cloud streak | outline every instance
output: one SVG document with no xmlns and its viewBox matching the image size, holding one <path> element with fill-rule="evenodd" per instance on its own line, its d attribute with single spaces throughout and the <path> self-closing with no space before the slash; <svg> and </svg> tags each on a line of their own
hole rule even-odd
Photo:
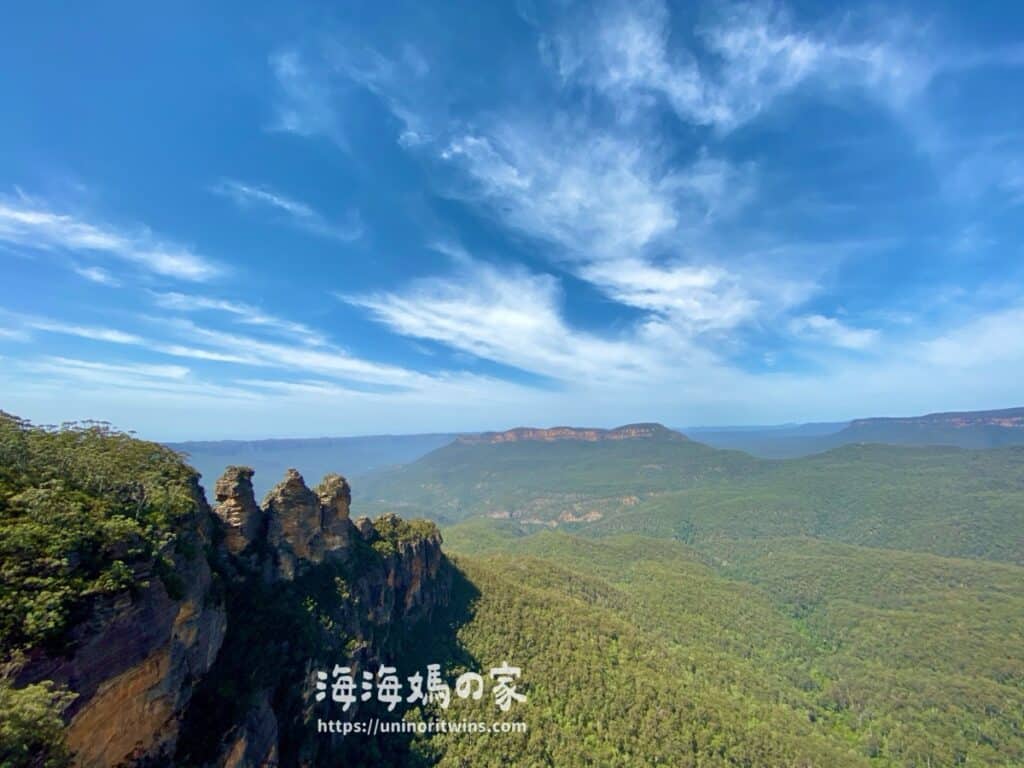
<svg viewBox="0 0 1024 768">
<path fill-rule="evenodd" d="M 304 324 L 271 315 L 247 303 L 206 296 L 176 292 L 154 292 L 153 296 L 157 305 L 163 308 L 188 313 L 192 313 L 208 311 L 227 314 L 242 324 L 266 329 L 274 333 L 295 339 L 307 345 L 318 346 L 327 344 L 324 335 Z"/>
<path fill-rule="evenodd" d="M 818 314 L 795 317 L 790 323 L 790 329 L 795 335 L 809 340 L 823 342 L 829 345 L 852 350 L 864 350 L 875 346 L 880 339 L 881 334 L 877 329 L 857 328 L 850 327 L 838 319 Z"/>
<path fill-rule="evenodd" d="M 894 40 L 894 31 L 876 37 L 798 29 L 784 7 L 771 3 L 724 4 L 709 21 L 694 30 L 700 49 L 670 48 L 671 21 L 668 8 L 659 0 L 644 0 L 634 3 L 612 5 L 589 24 L 575 20 L 547 41 L 562 81 L 582 83 L 609 98 L 626 120 L 649 107 L 653 97 L 669 105 L 682 121 L 727 132 L 753 119 L 781 96 L 807 84 L 827 88 L 856 87 L 888 104 L 901 104 L 926 87 L 935 71 L 930 58 L 916 53 L 909 40 Z M 908 26 L 889 21 L 888 28 L 910 38 Z"/>
<path fill-rule="evenodd" d="M 464 262 L 458 272 L 448 277 L 418 280 L 397 291 L 357 296 L 341 295 L 343 301 L 368 310 L 375 319 L 401 335 L 434 341 L 476 356 L 561 381 L 600 381 L 634 379 L 653 374 L 657 361 L 629 339 L 610 340 L 571 328 L 561 316 L 559 283 L 551 276 L 529 273 L 522 269 L 502 270 L 478 261 Z"/>
<path fill-rule="evenodd" d="M 59 213 L 42 203 L 26 198 L 15 200 L 0 200 L 0 242 L 31 250 L 57 250 L 75 253 L 88 253 L 110 257 L 133 265 L 149 273 L 186 281 L 208 281 L 222 272 L 220 267 L 183 245 L 160 239 L 143 227 L 133 231 L 118 229 L 106 224 L 88 221 L 67 213 Z"/>
<path fill-rule="evenodd" d="M 331 222 L 309 205 L 264 186 L 248 184 L 236 180 L 226 179 L 211 187 L 214 193 L 229 198 L 238 206 L 244 208 L 259 207 L 279 212 L 293 225 L 310 233 L 344 242 L 349 242 L 359 239 L 364 232 L 357 212 L 351 212 L 346 215 L 346 221 L 341 223 Z"/>
</svg>

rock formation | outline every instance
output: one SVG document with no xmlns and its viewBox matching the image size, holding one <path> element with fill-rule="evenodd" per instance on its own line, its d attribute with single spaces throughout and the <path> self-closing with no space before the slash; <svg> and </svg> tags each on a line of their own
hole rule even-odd
<svg viewBox="0 0 1024 768">
<path fill-rule="evenodd" d="M 230 466 L 216 482 L 215 487 L 216 505 L 213 510 L 223 524 L 226 546 L 229 552 L 234 555 L 240 554 L 254 541 L 260 536 L 264 525 L 264 514 L 256 504 L 251 481 L 253 470 L 247 467 Z"/>
<path fill-rule="evenodd" d="M 344 551 L 349 544 L 353 527 L 350 518 L 351 490 L 347 481 L 338 474 L 327 474 L 315 490 L 321 505 L 321 525 L 325 554 Z"/>
<path fill-rule="evenodd" d="M 277 557 L 277 572 L 284 579 L 294 579 L 300 562 L 318 563 L 323 561 L 324 548 L 320 500 L 306 485 L 301 475 L 294 469 L 289 469 L 284 479 L 269 492 L 262 503 L 267 515 L 267 541 Z"/>
<path fill-rule="evenodd" d="M 64 714 L 68 721 L 67 744 L 75 754 L 76 765 L 97 768 L 168 754 L 173 750 L 179 732 L 180 718 L 193 693 L 195 682 L 212 667 L 226 632 L 226 609 L 212 588 L 210 567 L 202 552 L 209 540 L 208 527 L 212 515 L 199 487 L 194 485 L 195 512 L 183 522 L 179 545 L 161 552 L 158 559 L 174 564 L 169 573 L 157 574 L 157 558 L 134 563 L 136 589 L 101 598 L 92 607 L 90 615 L 72 630 L 69 644 L 73 653 L 51 655 L 39 649 L 29 653 L 26 663 L 14 675 L 15 686 L 49 679 L 78 695 Z"/>
<path fill-rule="evenodd" d="M 247 691 L 237 678 L 238 658 L 220 659 L 210 672 L 211 682 L 186 716 L 185 742 L 175 757 L 185 763 L 238 768 L 256 768 L 294 759 L 298 751 L 303 765 L 335 760 L 338 745 L 316 737 L 315 730 L 295 721 L 295 712 L 309 712 L 308 682 L 314 669 L 347 663 L 358 669 L 372 668 L 408 640 L 407 628 L 431 617 L 434 609 L 448 602 L 450 586 L 438 529 L 431 523 L 405 521 L 392 514 L 374 520 L 350 518 L 351 490 L 345 478 L 332 474 L 311 490 L 298 472 L 292 468 L 267 495 L 259 513 L 265 524 L 258 538 L 245 540 L 244 557 L 236 557 L 225 534 L 226 564 L 233 569 L 228 591 L 229 631 L 227 646 L 261 668 L 258 687 Z M 216 486 L 226 490 L 225 501 L 244 496 L 250 474 L 244 468 L 230 467 Z M 220 693 L 224 688 L 239 693 L 239 686 L 251 704 L 243 716 L 227 722 L 211 722 L 231 704 Z M 234 524 L 229 516 L 223 500 L 217 514 L 224 528 Z M 210 745 L 208 733 L 220 729 L 220 741 Z M 310 625 L 307 606 L 314 603 L 316 620 Z"/>
<path fill-rule="evenodd" d="M 475 444 L 484 443 L 492 444 L 527 441 L 551 442 L 565 440 L 572 440 L 590 442 L 657 438 L 675 440 L 688 440 L 680 433 L 655 423 L 625 425 L 612 429 L 566 427 L 536 428 L 520 427 L 501 432 L 489 432 L 460 436 L 458 442 Z"/>
<path fill-rule="evenodd" d="M 408 523 L 396 517 L 350 520 L 351 489 L 345 478 L 331 473 L 312 491 L 297 471 L 291 469 L 260 506 L 253 497 L 251 468 L 230 466 L 214 484 L 215 507 L 210 509 L 197 482 L 193 481 L 194 507 L 176 542 L 152 558 L 133 563 L 133 589 L 95 599 L 87 618 L 73 627 L 64 653 L 32 649 L 11 676 L 16 687 L 48 679 L 78 695 L 65 711 L 67 743 L 78 766 L 93 768 L 190 764 L 242 768 L 279 765 L 283 743 L 291 750 L 306 750 L 303 764 L 332 759 L 333 744 L 318 739 L 302 718 L 309 716 L 309 682 L 314 664 L 348 663 L 360 668 L 399 648 L 410 625 L 426 618 L 449 598 L 440 537 L 432 523 Z M 250 654 L 259 675 L 238 675 L 236 654 Z M 238 698 L 248 703 L 242 712 L 233 711 Z M 315 615 L 306 607 L 319 601 Z"/>
</svg>

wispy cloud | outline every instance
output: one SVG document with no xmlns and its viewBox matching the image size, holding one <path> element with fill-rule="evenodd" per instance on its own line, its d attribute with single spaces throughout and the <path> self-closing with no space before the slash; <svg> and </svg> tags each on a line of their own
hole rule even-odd
<svg viewBox="0 0 1024 768">
<path fill-rule="evenodd" d="M 921 357 L 929 363 L 953 370 L 997 366 L 1024 361 L 1024 335 L 1020 332 L 1024 325 L 1024 304 L 1019 304 L 979 315 L 964 323 L 922 343 L 920 347 Z M 1016 378 L 1006 371 L 1005 375 Z"/>
<path fill-rule="evenodd" d="M 120 282 L 108 271 L 99 267 L 92 266 L 88 267 L 77 266 L 73 269 L 78 275 L 94 283 L 115 287 L 120 285 Z"/>
<path fill-rule="evenodd" d="M 854 328 L 833 317 L 816 314 L 794 317 L 790 323 L 790 330 L 799 337 L 851 350 L 865 350 L 877 344 L 881 334 L 877 329 Z"/>
<path fill-rule="evenodd" d="M 466 173 L 470 183 L 456 193 L 485 207 L 505 225 L 548 243 L 554 260 L 619 303 L 659 315 L 661 322 L 675 326 L 678 333 L 690 334 L 736 327 L 760 314 L 773 313 L 802 301 L 814 289 L 813 275 L 789 276 L 782 261 L 775 268 L 731 266 L 742 254 L 724 252 L 709 241 L 719 222 L 732 217 L 755 198 L 755 169 L 749 165 L 735 165 L 702 152 L 687 165 L 672 164 L 644 143 L 618 138 L 587 126 L 546 130 L 514 122 L 498 126 L 491 136 L 467 136 L 454 140 L 440 155 Z"/>
<path fill-rule="evenodd" d="M 43 359 L 46 364 L 60 369 L 78 374 L 92 373 L 126 375 L 149 378 L 168 379 L 177 381 L 185 378 L 189 375 L 190 371 L 187 367 L 174 365 L 145 364 L 141 363 L 118 364 L 89 361 L 59 356 L 51 356 Z"/>
<path fill-rule="evenodd" d="M 77 337 L 116 345 L 137 347 L 148 352 L 182 358 L 284 370 L 292 374 L 306 372 L 386 387 L 415 387 L 429 384 L 433 377 L 398 366 L 377 363 L 354 356 L 313 336 L 316 344 L 296 344 L 292 341 L 273 341 L 250 335 L 233 333 L 197 324 L 189 320 L 164 317 L 151 319 L 152 333 L 148 336 L 113 328 L 64 321 L 56 319 L 5 312 L 2 316 L 24 329 Z M 276 323 L 280 327 L 288 328 L 289 323 L 264 316 L 256 316 L 249 319 Z M 170 303 L 182 307 L 191 300 L 171 298 Z M 226 302 L 235 311 L 247 312 L 248 308 Z M 313 333 L 300 324 L 293 324 L 298 328 Z M 221 305 L 213 305 L 214 309 L 223 310 Z"/>
<path fill-rule="evenodd" d="M 157 305 L 163 308 L 185 312 L 196 312 L 209 311 L 226 313 L 234 317 L 242 324 L 260 327 L 279 334 L 292 337 L 310 345 L 325 345 L 326 341 L 324 335 L 304 324 L 274 316 L 246 303 L 207 296 L 174 292 L 153 292 Z"/>
<path fill-rule="evenodd" d="M 2 314 L 23 329 L 71 336 L 122 346 L 135 347 L 148 353 L 199 361 L 277 370 L 291 376 L 304 375 L 326 377 L 347 386 L 357 385 L 383 391 L 427 392 L 480 380 L 477 376 L 455 372 L 425 373 L 398 365 L 379 362 L 354 355 L 339 347 L 320 340 L 315 344 L 295 344 L 293 340 L 274 341 L 248 334 L 231 332 L 198 324 L 190 320 L 170 317 L 148 318 L 152 331 L 147 335 L 107 327 L 87 325 L 44 317 L 22 315 L 8 312 Z"/>
<path fill-rule="evenodd" d="M 560 137 L 526 127 L 502 124 L 491 136 L 467 135 L 455 139 L 441 152 L 441 157 L 460 166 L 475 184 L 475 193 L 513 227 L 562 246 L 571 256 L 615 254 L 625 248 L 633 252 L 674 229 L 680 221 L 671 194 L 675 178 L 657 173 L 646 156 L 633 145 L 604 138 L 579 143 L 580 135 Z"/>
<path fill-rule="evenodd" d="M 609 97 L 627 119 L 646 107 L 654 96 L 664 100 L 685 122 L 728 130 L 752 119 L 780 96 L 808 82 L 824 88 L 858 87 L 888 103 L 901 103 L 927 86 L 935 67 L 929 56 L 915 52 L 928 48 L 897 37 L 912 38 L 915 30 L 909 25 L 889 20 L 881 34 L 855 36 L 839 24 L 832 25 L 842 33 L 796 27 L 785 7 L 770 2 L 726 4 L 717 10 L 712 19 L 694 30 L 701 46 L 693 50 L 669 46 L 671 23 L 668 7 L 659 0 L 644 0 L 634 3 L 612 4 L 591 23 L 582 23 L 575 17 L 547 41 L 562 80 L 580 82 Z"/>
<path fill-rule="evenodd" d="M 337 100 L 333 95 L 329 81 L 322 69 L 317 67 L 309 67 L 299 52 L 294 50 L 287 50 L 271 55 L 269 63 L 278 94 L 274 107 L 275 113 L 270 129 L 305 136 L 325 135 L 344 145 L 337 112 Z"/>
<path fill-rule="evenodd" d="M 376 319 L 401 335 L 435 341 L 473 355 L 558 380 L 617 380 L 654 375 L 659 362 L 646 347 L 629 338 L 614 340 L 571 328 L 562 317 L 560 287 L 552 276 L 464 261 L 457 272 L 448 277 L 417 280 L 398 291 L 354 296 L 340 294 L 339 299 L 369 310 Z"/>
<path fill-rule="evenodd" d="M 387 56 L 357 38 L 323 41 L 319 46 L 281 50 L 270 57 L 270 63 L 278 93 L 275 105 L 275 129 L 305 136 L 325 136 L 346 150 L 348 146 L 341 114 L 354 90 L 361 89 L 373 94 L 398 122 L 397 142 L 408 149 L 433 141 L 427 106 L 433 97 L 418 87 L 431 71 L 429 62 L 415 46 L 406 43 L 395 56 Z"/>
<path fill-rule="evenodd" d="M 60 356 L 44 356 L 36 359 L 19 360 L 7 374 L 27 374 L 31 376 L 34 386 L 43 392 L 51 388 L 64 389 L 72 385 L 80 395 L 117 393 L 118 398 L 143 396 L 159 403 L 177 402 L 183 403 L 227 399 L 234 403 L 264 400 L 260 392 L 241 386 L 227 386 L 196 377 L 189 368 L 181 366 L 138 363 L 115 363 Z"/>
<path fill-rule="evenodd" d="M 16 320 L 26 328 L 36 330 L 73 336 L 91 340 L 124 345 L 138 345 L 143 343 L 143 339 L 135 334 L 109 328 L 76 324 L 41 317 L 25 316 L 16 316 Z"/>
<path fill-rule="evenodd" d="M 432 377 L 400 366 L 379 363 L 355 356 L 335 346 L 304 347 L 288 343 L 272 342 L 250 336 L 226 332 L 201 326 L 182 320 L 176 326 L 188 337 L 217 351 L 244 355 L 249 364 L 297 372 L 305 372 L 332 377 L 340 380 L 360 382 L 388 387 L 415 387 L 428 383 Z"/>
<path fill-rule="evenodd" d="M 241 207 L 258 207 L 269 208 L 284 214 L 290 223 L 311 233 L 345 242 L 353 241 L 361 237 L 363 230 L 358 213 L 353 211 L 346 214 L 344 222 L 334 222 L 330 221 L 309 205 L 264 186 L 248 184 L 230 179 L 226 179 L 213 186 L 212 190 L 217 194 L 228 197 Z"/>
<path fill-rule="evenodd" d="M 107 224 L 92 222 L 70 214 L 57 212 L 41 202 L 23 197 L 18 199 L 0 199 L 0 241 L 28 249 L 61 250 L 76 253 L 93 253 L 125 261 L 154 274 L 190 281 L 206 281 L 222 271 L 211 261 L 197 254 L 186 246 L 159 239 L 143 227 L 133 231 L 116 228 Z"/>
<path fill-rule="evenodd" d="M 21 342 L 28 341 L 30 337 L 28 333 L 25 330 L 0 327 L 0 340 L 16 341 Z"/>
</svg>

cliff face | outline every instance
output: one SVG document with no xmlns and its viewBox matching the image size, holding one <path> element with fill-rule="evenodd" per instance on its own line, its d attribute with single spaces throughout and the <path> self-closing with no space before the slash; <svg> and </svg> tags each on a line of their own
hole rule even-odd
<svg viewBox="0 0 1024 768">
<path fill-rule="evenodd" d="M 33 649 L 12 676 L 16 687 L 50 679 L 78 695 L 65 711 L 67 742 L 77 765 L 98 768 L 122 765 L 170 765 L 261 766 L 316 761 L 316 751 L 331 745 L 306 739 L 310 700 L 308 685 L 315 664 L 369 664 L 400 648 L 408 628 L 448 600 L 447 572 L 439 535 L 431 523 L 410 524 L 392 516 L 355 523 L 348 516 L 352 493 L 345 479 L 331 474 L 315 489 L 308 488 L 300 474 L 292 469 L 259 506 L 253 497 L 250 468 L 230 466 L 214 487 L 216 505 L 212 510 L 194 482 L 194 512 L 182 522 L 176 543 L 154 558 L 133 563 L 133 588 L 94 601 L 86 618 L 74 626 L 62 652 Z"/>
<path fill-rule="evenodd" d="M 850 423 L 848 429 L 853 430 L 864 430 L 876 427 L 894 426 L 915 427 L 919 428 L 940 427 L 952 429 L 961 429 L 991 427 L 1024 431 L 1024 407 L 998 410 L 985 411 L 936 413 L 915 417 L 883 417 L 856 419 Z"/>
<path fill-rule="evenodd" d="M 195 512 L 182 522 L 177 544 L 160 553 L 162 564 L 155 558 L 132 563 L 135 588 L 94 601 L 87 619 L 72 629 L 65 653 L 32 650 L 13 678 L 17 686 L 49 679 L 78 694 L 64 714 L 68 722 L 66 739 L 78 765 L 99 768 L 154 755 L 167 754 L 175 747 L 181 714 L 189 703 L 196 681 L 212 667 L 226 632 L 226 612 L 212 587 L 211 569 L 203 553 L 210 537 L 210 511 L 199 487 L 194 485 Z"/>
<path fill-rule="evenodd" d="M 389 514 L 375 520 L 350 518 L 351 490 L 345 478 L 332 474 L 311 490 L 297 471 L 290 469 L 259 506 L 253 499 L 250 469 L 230 466 L 218 483 L 218 505 L 212 510 L 222 532 L 219 564 L 227 586 L 228 632 L 222 652 L 185 713 L 183 737 L 174 758 L 175 764 L 225 766 L 312 765 L 338 759 L 342 746 L 317 736 L 310 726 L 312 696 L 309 688 L 314 670 L 347 664 L 359 670 L 399 655 L 409 638 L 408 630 L 448 602 L 450 578 L 436 525 L 424 522 L 407 522 Z M 239 709 L 239 698 L 249 703 Z"/>
<path fill-rule="evenodd" d="M 636 439 L 659 438 L 677 440 L 686 440 L 686 436 L 658 424 L 651 423 L 626 425 L 611 429 L 585 428 L 566 427 L 538 428 L 521 427 L 501 432 L 489 432 L 459 437 L 459 442 L 475 444 L 483 443 L 490 444 L 529 441 L 551 442 L 563 440 L 572 440 L 590 442 Z"/>
</svg>

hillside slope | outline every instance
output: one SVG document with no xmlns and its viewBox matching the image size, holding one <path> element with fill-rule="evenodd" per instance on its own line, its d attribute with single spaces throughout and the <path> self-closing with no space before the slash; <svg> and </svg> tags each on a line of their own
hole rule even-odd
<svg viewBox="0 0 1024 768">
<path fill-rule="evenodd" d="M 944 445 L 970 449 L 981 449 L 1019 445 L 1024 445 L 1024 407 L 998 410 L 935 413 L 922 416 L 857 419 L 849 423 L 809 424 L 788 427 L 717 429 L 705 428 L 693 432 L 692 437 L 715 447 L 742 450 L 762 458 L 794 458 L 824 451 L 843 445 L 868 442 L 898 445 Z"/>
<path fill-rule="evenodd" d="M 0 413 L 0 763 L 4 768 L 142 766 L 216 766 L 220 768 L 359 762 L 363 754 L 404 745 L 318 737 L 307 692 L 315 665 L 348 664 L 360 671 L 404 656 L 419 625 L 448 600 L 451 573 L 434 524 L 383 516 L 374 521 L 349 519 L 349 485 L 335 474 L 311 490 L 293 469 L 259 506 L 253 498 L 250 468 L 232 467 L 216 485 L 217 506 L 210 509 L 191 469 L 171 450 L 91 423 L 46 430 Z M 367 706 L 348 713 L 365 716 Z"/>
<path fill-rule="evenodd" d="M 461 440 L 437 450 L 408 465 L 370 473 L 361 478 L 362 502 L 376 509 L 418 510 L 439 521 L 453 522 L 478 514 L 513 518 L 542 524 L 554 521 L 575 522 L 579 519 L 593 520 L 634 505 L 642 496 L 697 486 L 717 479 L 738 477 L 764 471 L 764 464 L 743 453 L 715 450 L 662 427 L 655 431 L 633 439 L 575 439 Z"/>
<path fill-rule="evenodd" d="M 789 460 L 760 460 L 740 452 L 717 450 L 693 441 L 656 438 L 646 440 L 469 443 L 456 442 L 405 466 L 372 474 L 362 480 L 362 502 L 369 508 L 426 516 L 446 524 L 477 516 L 511 520 L 528 528 L 557 527 L 596 534 L 635 532 L 698 543 L 721 538 L 809 536 L 849 543 L 1024 563 L 1024 447 L 971 451 L 948 447 L 907 447 L 870 444 L 847 445 L 821 454 Z"/>
<path fill-rule="evenodd" d="M 804 539 L 723 543 L 709 556 L 680 543 L 634 536 L 587 539 L 548 531 L 524 537 L 508 536 L 507 522 L 476 520 L 447 529 L 448 548 L 481 591 L 474 619 L 458 630 L 468 649 L 485 654 L 506 649 L 529 662 L 531 691 L 568 733 L 564 738 L 521 745 L 531 760 L 559 764 L 572 753 L 572 738 L 600 746 L 605 764 L 637 761 L 637 738 L 655 747 L 646 754 L 673 765 L 1015 765 L 1024 759 L 1024 739 L 1015 720 L 1024 705 L 1024 654 L 1018 640 L 1024 630 L 1024 569 L 1013 566 L 832 544 Z M 452 756 L 483 758 L 482 745 L 451 739 L 444 764 L 458 765 Z"/>
</svg>

